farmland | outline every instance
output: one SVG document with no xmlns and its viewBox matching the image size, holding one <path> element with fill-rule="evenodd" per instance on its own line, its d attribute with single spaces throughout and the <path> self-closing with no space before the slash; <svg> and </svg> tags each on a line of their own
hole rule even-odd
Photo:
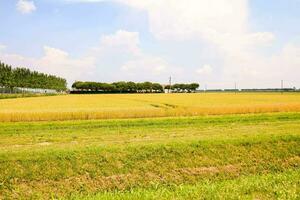
<svg viewBox="0 0 300 200">
<path fill-rule="evenodd" d="M 212 115 L 233 114 L 257 113 L 274 112 L 296 112 L 300 111 L 300 93 L 286 93 L 282 95 L 279 93 L 231 93 L 203 93 L 201 94 L 173 94 L 169 95 L 163 94 L 146 94 L 142 95 L 138 94 L 86 95 L 71 95 L 35 98 L 9 99 L 0 101 L 0 121 L 4 122 L 15 121 L 42 121 L 65 120 L 109 119 L 157 117 L 186 116 Z"/>
<path fill-rule="evenodd" d="M 7 99 L 0 100 L 0 193 L 0 199 L 47 199 L 51 198 L 66 199 L 269 199 L 299 199 L 300 171 L 300 95 L 296 93 L 213 93 L 209 94 L 162 94 L 140 95 L 136 94 L 96 95 L 76 95 Z"/>
</svg>

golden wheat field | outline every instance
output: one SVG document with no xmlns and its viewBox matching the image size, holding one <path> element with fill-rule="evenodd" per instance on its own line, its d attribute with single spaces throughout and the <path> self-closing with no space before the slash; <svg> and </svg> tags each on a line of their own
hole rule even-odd
<svg viewBox="0 0 300 200">
<path fill-rule="evenodd" d="M 88 95 L 73 95 L 51 96 L 0 100 L 0 121 L 42 121 L 65 120 L 94 119 L 138 118 L 159 117 L 182 116 L 214 115 L 233 114 L 277 112 L 296 112 L 300 111 L 300 93 L 236 93 L 196 93 L 194 94 L 110 94 Z"/>
</svg>

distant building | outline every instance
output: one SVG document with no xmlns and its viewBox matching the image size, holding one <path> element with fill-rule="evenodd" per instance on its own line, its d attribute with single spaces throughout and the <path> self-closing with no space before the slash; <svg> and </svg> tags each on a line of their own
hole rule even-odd
<svg viewBox="0 0 300 200">
<path fill-rule="evenodd" d="M 172 93 L 172 90 L 170 89 L 166 89 L 167 85 L 168 86 L 170 85 L 164 84 L 162 85 L 164 93 Z"/>
<path fill-rule="evenodd" d="M 33 88 L 14 88 L 16 89 L 20 91 L 20 92 L 29 93 L 33 93 L 48 94 L 56 94 L 57 92 L 56 90 L 50 89 Z"/>
<path fill-rule="evenodd" d="M 48 94 L 57 94 L 58 92 L 56 90 L 50 89 L 32 88 L 26 88 L 16 87 L 12 89 L 7 88 L 3 87 L 0 87 L 0 93 L 31 93 Z"/>
</svg>

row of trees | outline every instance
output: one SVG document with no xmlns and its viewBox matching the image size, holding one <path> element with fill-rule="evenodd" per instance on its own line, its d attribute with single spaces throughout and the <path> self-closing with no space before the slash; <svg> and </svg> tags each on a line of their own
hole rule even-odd
<svg viewBox="0 0 300 200">
<path fill-rule="evenodd" d="M 196 83 L 188 84 L 175 84 L 170 87 L 169 85 L 165 86 L 165 87 L 158 83 L 145 82 L 141 83 L 129 82 L 118 82 L 110 83 L 88 82 L 84 82 L 78 81 L 74 83 L 73 82 L 72 88 L 74 89 L 73 93 L 88 92 L 110 93 L 160 93 L 164 92 L 165 88 L 167 90 L 171 90 L 174 92 L 194 92 L 199 86 L 200 85 Z"/>
<path fill-rule="evenodd" d="M 78 82 L 73 83 L 72 87 L 75 91 L 80 92 L 93 92 L 114 93 L 160 93 L 164 91 L 162 86 L 158 83 L 144 82 L 145 83 L 126 82 L 122 81 L 122 82 L 107 83 L 91 82 L 86 82 L 76 81 Z"/>
<path fill-rule="evenodd" d="M 41 73 L 24 68 L 12 68 L 12 67 L 1 62 L 0 63 L 0 87 L 9 88 L 10 90 L 16 87 L 25 88 L 33 88 L 46 89 L 50 89 L 58 91 L 65 91 L 67 88 L 67 83 L 65 79 L 51 75 Z"/>
<path fill-rule="evenodd" d="M 197 83 L 193 83 L 189 84 L 176 84 L 169 86 L 171 85 L 168 85 L 164 88 L 170 90 L 173 92 L 179 92 L 177 93 L 186 92 L 193 92 L 197 90 L 198 87 L 199 89 L 199 84 Z"/>
</svg>

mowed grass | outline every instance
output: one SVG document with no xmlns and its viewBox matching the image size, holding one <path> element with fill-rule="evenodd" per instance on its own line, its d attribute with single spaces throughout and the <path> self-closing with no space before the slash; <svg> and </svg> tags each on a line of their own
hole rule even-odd
<svg viewBox="0 0 300 200">
<path fill-rule="evenodd" d="M 41 122 L 4 122 L 0 124 L 0 199 L 125 199 L 299 199 L 300 153 L 300 112 L 288 113 L 249 114 L 237 115 L 183 117 L 143 119 L 88 120 Z"/>
<path fill-rule="evenodd" d="M 31 121 L 47 121 L 105 119 L 138 118 L 160 117 L 181 116 L 217 115 L 226 114 L 238 114 L 255 113 L 278 112 L 300 112 L 300 93 L 236 93 L 201 93 L 199 94 L 123 94 L 77 95 L 69 95 L 33 98 L 6 99 L 0 100 L 0 121 L 4 122 Z"/>
<path fill-rule="evenodd" d="M 177 186 L 160 186 L 149 189 L 135 189 L 128 191 L 117 191 L 100 193 L 100 194 L 92 196 L 78 196 L 73 199 L 92 200 L 104 199 L 127 200 L 138 200 L 142 199 L 147 200 L 153 200 L 160 199 L 164 200 L 173 199 L 191 200 L 198 199 L 217 199 L 221 200 L 226 199 L 250 199 L 248 200 L 258 199 L 300 199 L 300 191 L 299 187 L 300 181 L 300 170 L 296 170 L 292 171 L 288 170 L 286 172 L 278 173 L 273 173 L 265 175 L 256 175 L 239 178 L 231 180 L 205 181 L 191 185 L 184 185 L 184 184 Z"/>
</svg>

